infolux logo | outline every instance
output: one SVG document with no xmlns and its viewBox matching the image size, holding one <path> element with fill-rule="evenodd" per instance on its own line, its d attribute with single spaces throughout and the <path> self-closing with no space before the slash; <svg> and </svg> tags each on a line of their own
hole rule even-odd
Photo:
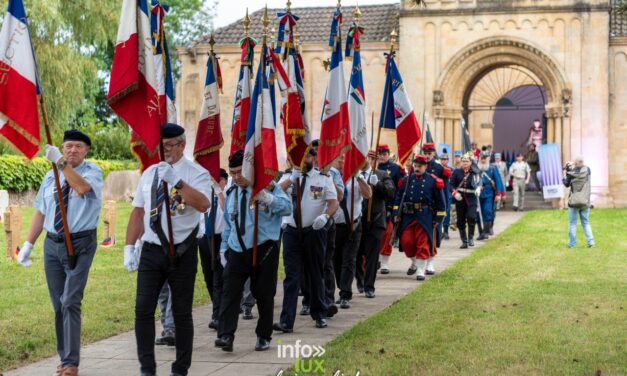
<svg viewBox="0 0 627 376">
<path fill-rule="evenodd" d="M 320 374 L 324 372 L 324 359 L 319 359 L 325 354 L 325 349 L 321 346 L 302 344 L 300 339 L 293 344 L 284 344 L 283 341 L 277 341 L 277 357 L 281 359 L 294 359 L 294 369 L 296 373 L 308 374 L 309 373 Z"/>
</svg>

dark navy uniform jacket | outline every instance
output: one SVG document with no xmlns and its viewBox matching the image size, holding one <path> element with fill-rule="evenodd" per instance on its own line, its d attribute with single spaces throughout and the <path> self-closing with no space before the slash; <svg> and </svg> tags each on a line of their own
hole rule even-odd
<svg viewBox="0 0 627 376">
<path fill-rule="evenodd" d="M 403 178 L 404 174 L 402 171 L 400 166 L 392 161 L 389 161 L 385 163 L 379 163 L 377 166 L 378 169 L 386 172 L 388 176 L 392 179 L 395 189 L 397 189 L 400 180 Z M 392 220 L 392 213 L 393 209 L 394 201 L 393 199 L 386 199 L 386 220 L 388 221 Z"/>
<path fill-rule="evenodd" d="M 471 205 L 476 204 L 477 198 L 474 192 L 476 188 L 482 185 L 481 181 L 481 177 L 474 172 L 471 167 L 466 175 L 461 167 L 454 170 L 450 180 L 450 183 L 453 191 L 458 190 L 461 194 L 466 204 Z"/>
<path fill-rule="evenodd" d="M 395 196 L 394 215 L 401 215 L 400 228 L 401 233 L 412 221 L 417 221 L 429 236 L 430 243 L 433 244 L 434 222 L 441 223 L 446 215 L 445 208 L 444 192 L 443 191 L 444 185 L 442 181 L 428 173 L 421 175 L 412 174 L 408 177 L 403 178 L 397 191 Z M 413 208 L 413 214 L 403 214 L 403 209 L 399 206 L 407 183 L 407 191 L 404 198 L 403 206 L 408 205 Z M 436 230 L 436 244 L 439 245 L 440 235 Z M 409 178 L 409 182 L 405 181 Z"/>
<path fill-rule="evenodd" d="M 427 163 L 427 172 L 431 174 L 436 176 L 444 181 L 445 187 L 445 192 L 447 193 L 451 191 L 450 184 L 450 178 L 452 175 L 452 171 L 450 168 L 442 166 L 441 164 L 437 162 L 433 159 Z"/>
</svg>

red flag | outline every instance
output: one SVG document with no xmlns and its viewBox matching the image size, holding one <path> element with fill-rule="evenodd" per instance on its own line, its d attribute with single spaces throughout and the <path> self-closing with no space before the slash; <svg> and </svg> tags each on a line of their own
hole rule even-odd
<svg viewBox="0 0 627 376">
<path fill-rule="evenodd" d="M 24 6 L 21 0 L 11 0 L 0 31 L 0 133 L 18 148 L 24 155 L 30 159 L 38 152 L 40 139 L 37 97 L 39 93 L 37 81 L 36 64 L 28 28 L 27 20 Z"/>
<path fill-rule="evenodd" d="M 223 144 L 223 140 L 220 123 L 220 115 L 219 96 L 218 92 L 221 88 L 221 80 L 219 64 L 214 52 L 210 52 L 207 64 L 207 70 L 204 93 L 204 99 L 201 111 L 200 120 L 198 126 L 194 150 L 194 157 L 198 163 L 208 170 L 215 182 L 219 182 L 220 178 L 220 156 L 219 151 Z"/>
<path fill-rule="evenodd" d="M 115 52 L 113 62 L 109 90 L 107 99 L 110 106 L 137 134 L 149 150 L 155 150 L 160 140 L 160 115 L 155 68 L 151 44 L 145 42 L 151 40 L 150 25 L 146 0 L 124 0 L 123 2 Z"/>
</svg>

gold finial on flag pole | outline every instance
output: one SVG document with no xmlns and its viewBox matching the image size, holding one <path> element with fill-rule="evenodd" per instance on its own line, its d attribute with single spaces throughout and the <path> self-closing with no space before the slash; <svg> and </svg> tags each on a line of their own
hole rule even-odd
<svg viewBox="0 0 627 376">
<path fill-rule="evenodd" d="M 244 25 L 244 36 L 247 37 L 249 36 L 249 32 L 251 21 L 251 20 L 248 13 L 248 8 L 246 8 L 246 13 L 245 17 L 243 21 Z"/>
<path fill-rule="evenodd" d="M 214 51 L 214 46 L 216 42 L 214 38 L 214 34 L 212 33 L 211 33 L 209 41 L 210 48 L 210 52 L 213 53 Z"/>
<path fill-rule="evenodd" d="M 358 5 L 356 5 L 354 13 L 354 17 L 356 24 L 358 24 L 360 20 L 361 14 L 361 12 Z"/>
<path fill-rule="evenodd" d="M 289 0 L 287 0 L 287 13 L 290 13 L 291 11 L 291 1 Z"/>
<path fill-rule="evenodd" d="M 262 33 L 263 38 L 263 43 L 266 44 L 267 40 L 268 30 L 269 20 L 268 15 L 268 11 L 267 4 L 265 5 L 262 21 L 263 26 Z"/>
<path fill-rule="evenodd" d="M 395 48 L 395 43 L 396 45 L 398 35 L 395 28 L 394 28 L 390 34 L 390 51 L 393 52 L 394 52 Z"/>
</svg>

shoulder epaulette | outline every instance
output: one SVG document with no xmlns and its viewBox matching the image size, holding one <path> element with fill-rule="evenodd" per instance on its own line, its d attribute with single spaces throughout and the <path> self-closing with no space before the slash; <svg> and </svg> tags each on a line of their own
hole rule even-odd
<svg viewBox="0 0 627 376">
<path fill-rule="evenodd" d="M 226 195 L 228 195 L 238 186 L 234 184 L 226 191 Z"/>
</svg>

